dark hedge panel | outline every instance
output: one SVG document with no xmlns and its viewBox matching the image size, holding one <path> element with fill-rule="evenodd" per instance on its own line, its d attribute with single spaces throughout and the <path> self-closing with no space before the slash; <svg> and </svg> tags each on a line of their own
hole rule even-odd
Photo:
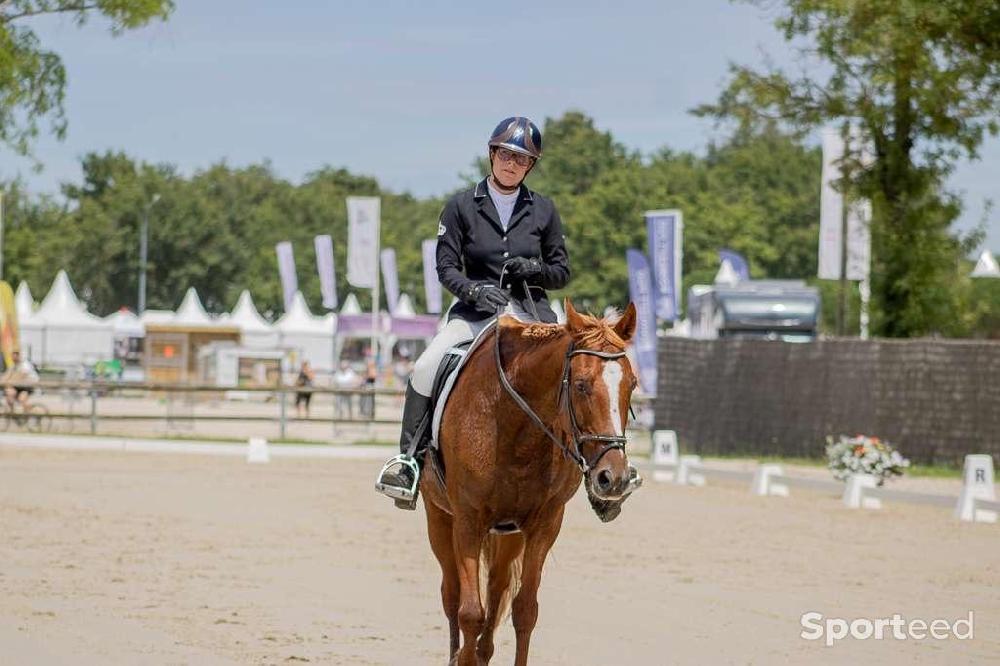
<svg viewBox="0 0 1000 666">
<path fill-rule="evenodd" d="M 828 340 L 799 344 L 756 340 L 726 339 L 707 341 L 663 337 L 659 341 L 658 396 L 655 403 L 656 427 L 675 430 L 686 449 L 703 454 L 737 454 L 821 457 L 827 435 L 866 433 L 888 439 L 914 462 L 960 464 L 966 453 L 990 453 L 1000 460 L 1000 344 L 991 342 L 927 340 L 890 341 Z"/>
</svg>

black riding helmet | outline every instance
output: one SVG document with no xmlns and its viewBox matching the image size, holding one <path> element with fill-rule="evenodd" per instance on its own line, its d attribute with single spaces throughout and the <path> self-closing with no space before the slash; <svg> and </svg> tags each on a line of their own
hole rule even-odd
<svg viewBox="0 0 1000 666">
<path fill-rule="evenodd" d="M 542 134 L 536 125 L 526 117 L 515 116 L 506 118 L 499 123 L 491 134 L 488 144 L 490 150 L 497 148 L 505 148 L 514 152 L 529 156 L 536 160 L 540 159 L 542 152 Z"/>
</svg>

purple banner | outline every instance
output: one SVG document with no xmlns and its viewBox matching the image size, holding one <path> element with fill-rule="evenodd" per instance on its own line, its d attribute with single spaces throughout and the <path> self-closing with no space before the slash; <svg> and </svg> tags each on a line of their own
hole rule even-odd
<svg viewBox="0 0 1000 666">
<path fill-rule="evenodd" d="M 290 309 L 294 295 L 298 288 L 293 255 L 293 251 L 291 243 L 287 241 L 276 243 L 275 247 L 277 256 L 279 271 L 283 293 L 284 308 L 287 313 Z"/>
<path fill-rule="evenodd" d="M 426 300 L 426 309 L 428 313 L 440 313 L 442 309 L 442 290 L 436 269 L 436 239 L 429 239 L 422 242 L 424 281 Z"/>
<path fill-rule="evenodd" d="M 316 235 L 314 239 L 317 267 L 320 283 L 323 307 L 332 310 L 336 309 L 338 305 L 336 290 L 336 283 L 332 239 L 330 235 Z"/>
<path fill-rule="evenodd" d="M 393 317 L 391 321 L 391 333 L 400 338 L 415 339 L 429 339 L 435 336 L 438 329 L 439 321 L 438 317 L 430 315 L 419 315 L 411 317 Z"/>
<path fill-rule="evenodd" d="M 390 314 L 394 312 L 397 306 L 399 297 L 398 276 L 395 250 L 391 248 L 386 248 L 381 251 L 381 265 L 388 310 Z"/>
<path fill-rule="evenodd" d="M 637 250 L 628 248 L 626 255 L 629 277 L 630 298 L 637 308 L 637 327 L 633 342 L 638 369 L 639 378 L 643 392 L 650 395 L 656 395 L 657 375 L 657 351 L 656 320 L 654 310 L 654 297 L 651 272 L 645 255 Z"/>
<path fill-rule="evenodd" d="M 680 265 L 681 257 L 682 225 L 680 211 L 648 211 L 645 215 L 647 226 L 649 255 L 651 262 L 651 278 L 654 291 L 655 311 L 656 316 L 667 321 L 673 321 L 679 317 L 680 299 Z"/>
<path fill-rule="evenodd" d="M 362 314 L 340 314 L 337 319 L 337 335 L 345 337 L 370 337 L 372 334 L 372 317 L 370 313 L 364 313 Z M 375 334 L 381 333 L 381 331 L 376 331 Z"/>
<path fill-rule="evenodd" d="M 748 264 L 744 256 L 730 249 L 723 248 L 719 250 L 720 265 L 724 261 L 728 261 L 741 281 L 746 281 L 750 279 Z"/>
</svg>

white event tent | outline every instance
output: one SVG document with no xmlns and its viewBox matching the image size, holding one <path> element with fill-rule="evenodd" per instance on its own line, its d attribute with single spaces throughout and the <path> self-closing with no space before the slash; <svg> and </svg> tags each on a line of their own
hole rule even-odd
<svg viewBox="0 0 1000 666">
<path fill-rule="evenodd" d="M 194 287 L 189 287 L 180 305 L 169 322 L 163 322 L 177 326 L 194 327 L 205 326 L 209 327 L 219 325 L 217 321 L 207 313 Z"/>
<path fill-rule="evenodd" d="M 22 333 L 22 347 L 37 365 L 60 366 L 70 366 L 110 359 L 113 355 L 113 332 L 111 324 L 87 312 L 76 296 L 65 271 L 60 270 L 40 307 L 29 317 L 19 323 Z M 24 300 L 30 300 L 30 292 L 27 296 Z"/>
<path fill-rule="evenodd" d="M 294 364 L 296 371 L 303 360 L 307 360 L 315 370 L 328 372 L 333 370 L 333 343 L 337 317 L 331 313 L 324 317 L 317 317 L 311 313 L 301 292 L 297 290 L 293 297 L 291 307 L 273 326 L 278 332 L 280 347 L 297 352 Z"/>
<path fill-rule="evenodd" d="M 273 349 L 277 347 L 279 342 L 279 332 L 260 315 L 253 302 L 249 290 L 243 290 L 233 311 L 225 319 L 226 324 L 236 326 L 241 330 L 242 344 L 246 347 L 258 349 Z"/>
</svg>

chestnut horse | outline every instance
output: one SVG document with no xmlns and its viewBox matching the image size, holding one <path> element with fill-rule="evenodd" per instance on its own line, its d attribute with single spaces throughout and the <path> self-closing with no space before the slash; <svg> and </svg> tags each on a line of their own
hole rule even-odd
<svg viewBox="0 0 1000 666">
<path fill-rule="evenodd" d="M 494 652 L 494 631 L 510 609 L 516 636 L 516 666 L 526 666 L 530 636 L 538 616 L 537 592 L 545 559 L 561 528 L 565 505 L 585 478 L 588 490 L 602 500 L 621 500 L 629 485 L 629 464 L 624 450 L 626 417 L 636 378 L 623 350 L 636 328 L 636 309 L 631 303 L 616 323 L 577 313 L 567 298 L 565 305 L 567 324 L 526 324 L 504 315 L 496 328 L 470 355 L 445 408 L 438 443 L 445 470 L 446 489 L 434 473 L 424 474 L 421 481 L 431 547 L 442 568 L 441 595 L 450 630 L 449 655 L 457 666 L 488 663 Z"/>
</svg>

